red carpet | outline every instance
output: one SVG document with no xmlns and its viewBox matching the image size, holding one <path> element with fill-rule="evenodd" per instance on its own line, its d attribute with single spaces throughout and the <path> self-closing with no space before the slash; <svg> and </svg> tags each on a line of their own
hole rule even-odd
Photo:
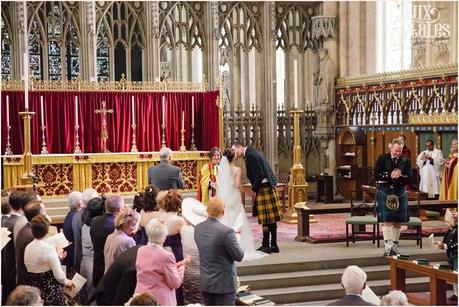
<svg viewBox="0 0 459 307">
<path fill-rule="evenodd" d="M 310 224 L 310 228 L 311 238 L 319 243 L 342 241 L 345 241 L 345 221 L 349 214 L 329 214 L 327 215 L 316 215 L 315 217 L 318 222 L 316 223 Z M 278 241 L 293 241 L 297 233 L 297 224 L 290 224 L 279 222 L 278 225 Z M 427 236 L 432 233 L 436 234 L 441 234 L 446 232 L 448 228 L 447 224 L 443 221 L 437 220 L 423 222 L 423 236 Z M 248 216 L 251 227 L 256 242 L 261 242 L 262 238 L 262 232 L 261 225 L 259 225 L 256 217 Z M 406 232 L 406 227 L 403 227 L 401 231 Z M 408 230 L 408 232 L 412 232 L 415 230 Z M 371 226 L 367 226 L 369 231 Z"/>
</svg>

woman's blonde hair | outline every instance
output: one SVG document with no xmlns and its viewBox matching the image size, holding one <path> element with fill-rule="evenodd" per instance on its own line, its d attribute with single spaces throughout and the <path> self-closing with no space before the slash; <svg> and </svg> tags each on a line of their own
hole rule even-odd
<svg viewBox="0 0 459 307">
<path fill-rule="evenodd" d="M 140 214 L 131 208 L 127 207 L 125 207 L 116 215 L 115 222 L 115 228 L 119 230 L 121 230 L 125 224 L 129 223 L 130 224 L 138 223 L 140 219 Z"/>
</svg>

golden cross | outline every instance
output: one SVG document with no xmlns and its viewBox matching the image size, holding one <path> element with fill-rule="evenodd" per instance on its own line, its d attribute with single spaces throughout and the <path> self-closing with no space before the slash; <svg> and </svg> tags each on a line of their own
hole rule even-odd
<svg viewBox="0 0 459 307">
<path fill-rule="evenodd" d="M 106 152 L 104 153 L 110 152 L 106 147 L 106 142 L 108 138 L 106 115 L 109 113 L 113 113 L 113 109 L 107 109 L 106 106 L 106 102 L 102 100 L 102 108 L 100 109 L 96 109 L 95 112 L 97 114 L 101 114 L 102 116 L 102 130 L 101 134 L 102 142 L 102 152 Z"/>
</svg>

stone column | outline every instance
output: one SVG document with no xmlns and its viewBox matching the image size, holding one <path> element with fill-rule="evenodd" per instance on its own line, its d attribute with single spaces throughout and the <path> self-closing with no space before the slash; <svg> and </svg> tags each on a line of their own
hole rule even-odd
<svg viewBox="0 0 459 307">
<path fill-rule="evenodd" d="M 86 2 L 81 2 L 80 6 L 81 10 L 80 17 L 82 27 L 81 32 L 88 34 L 82 36 L 82 40 L 80 46 L 81 53 L 80 56 L 80 77 L 84 80 L 97 80 L 97 44 L 96 21 L 96 6 L 95 1 L 90 1 Z"/>
<path fill-rule="evenodd" d="M 351 65 L 348 65 L 347 74 L 351 76 L 361 74 L 360 52 L 361 46 L 360 39 L 361 41 L 360 20 L 360 10 L 361 2 L 354 1 L 348 3 L 348 41 L 348 62 Z"/>
<path fill-rule="evenodd" d="M 160 40 L 159 17 L 159 1 L 150 1 L 146 2 L 143 2 L 145 6 L 146 28 L 146 34 L 147 38 L 146 43 L 146 47 L 143 51 L 144 55 L 145 71 L 144 76 L 145 80 L 156 81 L 160 82 Z"/>
<path fill-rule="evenodd" d="M 219 75 L 218 50 L 218 40 L 220 36 L 218 25 L 218 2 L 214 1 L 206 2 L 207 11 L 206 16 L 206 24 L 207 44 L 205 52 L 204 65 L 203 71 L 205 72 L 207 80 L 211 89 L 216 88 L 216 80 Z"/>
<path fill-rule="evenodd" d="M 18 22 L 18 26 L 15 30 L 15 27 L 12 27 L 17 34 L 18 40 L 12 39 L 13 42 L 17 40 L 16 44 L 18 52 L 18 56 L 14 56 L 11 54 L 12 58 L 19 58 L 18 64 L 19 63 L 21 64 L 16 67 L 20 67 L 20 69 L 16 71 L 17 75 L 17 80 L 24 80 L 25 75 L 24 77 L 25 67 L 29 64 L 24 62 L 24 53 L 28 51 L 28 46 L 24 45 L 26 41 L 25 36 L 28 32 L 28 22 L 29 21 L 25 20 L 27 13 L 27 7 L 23 4 L 27 3 L 22 1 L 14 3 L 16 6 L 16 14 Z"/>
<path fill-rule="evenodd" d="M 347 64 L 348 60 L 347 56 L 348 52 L 347 48 L 348 40 L 348 2 L 339 2 L 339 38 L 340 36 L 339 45 L 339 55 L 340 61 L 338 66 L 339 68 L 339 76 L 348 76 L 347 69 Z"/>
<path fill-rule="evenodd" d="M 319 52 L 321 58 L 319 61 L 319 66 L 316 70 L 316 77 L 322 80 L 316 80 L 317 90 L 326 85 L 327 91 L 328 101 L 323 101 L 323 94 L 318 94 L 322 101 L 315 101 L 316 107 L 317 122 L 316 135 L 320 142 L 320 163 L 319 172 L 326 172 L 331 175 L 335 175 L 336 170 L 334 141 L 335 129 L 334 104 L 335 106 L 334 91 L 334 86 L 328 88 L 330 83 L 326 80 L 335 80 L 337 76 L 338 53 L 337 32 L 336 16 L 338 15 L 338 2 L 323 2 L 323 15 L 319 16 L 315 16 L 311 19 L 313 23 L 312 27 L 313 31 L 312 36 L 315 39 L 322 39 L 324 48 L 328 53 L 328 60 L 324 60 L 325 53 Z"/>
<path fill-rule="evenodd" d="M 264 145 L 264 152 L 273 170 L 277 175 L 278 171 L 278 157 L 277 138 L 275 137 L 277 134 L 277 116 L 276 93 L 276 85 L 275 81 L 276 75 L 276 59 L 275 55 L 276 49 L 275 45 L 276 41 L 275 24 L 275 2 L 264 2 L 263 11 L 263 48 L 262 52 L 264 59 L 264 67 L 257 67 L 257 77 L 263 79 L 263 88 L 261 88 L 261 97 L 260 101 L 265 105 L 261 107 L 264 129 L 263 141 Z"/>
</svg>

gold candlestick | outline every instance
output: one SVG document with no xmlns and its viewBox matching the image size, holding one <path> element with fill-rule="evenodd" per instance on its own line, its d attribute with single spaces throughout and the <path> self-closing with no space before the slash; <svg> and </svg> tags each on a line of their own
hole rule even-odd
<svg viewBox="0 0 459 307">
<path fill-rule="evenodd" d="M 288 210 L 284 215 L 283 222 L 290 223 L 297 223 L 298 216 L 295 208 L 295 204 L 302 202 L 307 203 L 307 189 L 308 185 L 305 179 L 305 173 L 301 161 L 300 126 L 299 124 L 300 116 L 304 111 L 295 109 L 291 113 L 294 117 L 294 136 L 293 159 L 293 165 L 290 170 L 290 177 L 288 185 L 288 196 L 289 206 Z M 315 221 L 312 216 L 312 222 Z"/>
<path fill-rule="evenodd" d="M 42 131 L 42 146 L 41 153 L 42 155 L 49 154 L 46 143 L 46 139 L 45 134 L 46 126 L 43 126 L 41 127 Z"/>
<path fill-rule="evenodd" d="M 79 145 L 80 145 L 79 140 L 79 126 L 77 123 L 75 126 L 76 135 L 75 140 L 75 145 L 74 154 L 80 154 L 82 153 L 81 149 Z"/>
<path fill-rule="evenodd" d="M 132 134 L 132 141 L 131 152 L 138 152 L 138 150 L 136 144 L 136 125 L 134 124 L 131 125 L 133 133 Z"/>
<path fill-rule="evenodd" d="M 24 167 L 24 172 L 21 178 L 21 184 L 26 185 L 33 185 L 33 177 L 34 175 L 32 171 L 32 159 L 31 146 L 30 123 L 31 119 L 35 112 L 29 112 L 27 108 L 25 112 L 19 112 L 19 115 L 23 118 L 24 122 L 24 151 L 23 155 Z"/>
<path fill-rule="evenodd" d="M 197 149 L 196 145 L 195 144 L 194 133 L 194 129 L 195 125 L 193 125 L 195 124 L 191 125 L 192 130 L 191 139 L 191 145 L 190 150 L 192 151 L 196 151 Z"/>
<path fill-rule="evenodd" d="M 180 130 L 181 134 L 181 142 L 180 151 L 182 152 L 186 151 L 186 148 L 184 142 L 185 144 L 185 132 L 186 130 L 184 129 L 182 129 Z"/>
<path fill-rule="evenodd" d="M 161 125 L 162 129 L 162 138 L 161 145 L 162 143 L 162 148 L 166 147 L 165 134 L 165 125 L 164 123 Z"/>
<path fill-rule="evenodd" d="M 6 146 L 5 155 L 8 156 L 13 154 L 11 147 L 10 140 L 10 134 L 11 126 L 8 125 L 7 128 L 7 141 Z"/>
</svg>

